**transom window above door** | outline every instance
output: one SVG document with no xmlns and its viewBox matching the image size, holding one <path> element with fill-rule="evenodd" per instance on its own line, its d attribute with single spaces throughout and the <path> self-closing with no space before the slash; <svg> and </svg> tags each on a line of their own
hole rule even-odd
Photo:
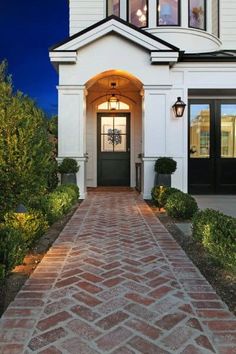
<svg viewBox="0 0 236 354">
<path fill-rule="evenodd" d="M 98 105 L 98 110 L 102 111 L 107 110 L 109 110 L 109 103 L 106 101 Z M 120 101 L 119 104 L 119 110 L 129 110 L 130 108 L 130 106 L 124 102 Z"/>
</svg>

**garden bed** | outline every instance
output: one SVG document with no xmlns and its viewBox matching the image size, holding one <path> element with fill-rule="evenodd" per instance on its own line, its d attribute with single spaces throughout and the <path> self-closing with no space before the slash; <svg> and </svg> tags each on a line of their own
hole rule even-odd
<svg viewBox="0 0 236 354">
<path fill-rule="evenodd" d="M 14 269 L 6 279 L 4 285 L 0 289 L 0 317 L 12 300 L 13 301 L 16 295 L 30 275 L 36 268 L 47 251 L 60 234 L 66 224 L 70 219 L 77 208 L 79 204 L 78 202 L 75 206 L 73 206 L 69 213 L 53 224 L 49 229 L 36 243 L 33 248 L 25 257 L 22 265 L 16 266 Z"/>
<path fill-rule="evenodd" d="M 158 211 L 158 208 L 154 207 L 152 203 L 148 202 L 149 206 L 151 207 L 155 214 L 170 233 L 182 248 L 212 286 L 217 293 L 228 306 L 231 312 L 233 312 L 236 316 L 236 272 L 227 269 L 223 269 L 211 259 L 209 257 L 206 252 L 201 245 L 190 236 L 186 236 L 175 224 L 175 220 L 166 215 L 166 213 Z"/>
</svg>

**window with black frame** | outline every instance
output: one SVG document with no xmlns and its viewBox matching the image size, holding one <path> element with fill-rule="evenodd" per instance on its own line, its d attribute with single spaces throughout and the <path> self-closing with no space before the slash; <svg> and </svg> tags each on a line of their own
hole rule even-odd
<svg viewBox="0 0 236 354">
<path fill-rule="evenodd" d="M 128 3 L 128 18 L 129 22 L 136 26 L 140 28 L 143 27 L 147 27 L 148 25 L 148 1 L 146 0 L 129 0 Z"/>
<path fill-rule="evenodd" d="M 189 27 L 204 30 L 206 30 L 206 0 L 189 0 Z"/>
<path fill-rule="evenodd" d="M 107 14 L 108 16 L 113 15 L 118 16 L 116 17 L 120 17 L 120 0 L 107 0 Z"/>
<path fill-rule="evenodd" d="M 180 0 L 157 0 L 157 26 L 180 26 Z"/>
</svg>

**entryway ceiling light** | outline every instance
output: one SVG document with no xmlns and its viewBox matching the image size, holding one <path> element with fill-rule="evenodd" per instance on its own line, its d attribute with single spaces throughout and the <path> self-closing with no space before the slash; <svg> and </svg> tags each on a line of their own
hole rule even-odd
<svg viewBox="0 0 236 354">
<path fill-rule="evenodd" d="M 173 110 L 176 118 L 180 118 L 183 117 L 186 105 L 181 99 L 181 97 L 177 97 L 177 101 L 175 103 L 172 107 Z"/>
<path fill-rule="evenodd" d="M 116 82 L 111 82 L 111 88 L 107 93 L 108 110 L 119 110 L 120 108 L 120 102 L 118 98 L 119 92 L 116 88 Z"/>
</svg>

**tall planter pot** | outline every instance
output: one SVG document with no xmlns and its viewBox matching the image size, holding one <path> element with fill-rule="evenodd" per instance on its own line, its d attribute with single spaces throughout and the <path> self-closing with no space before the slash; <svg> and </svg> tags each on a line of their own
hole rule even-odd
<svg viewBox="0 0 236 354">
<path fill-rule="evenodd" d="M 77 182 L 76 173 L 62 173 L 61 176 L 61 184 L 73 184 L 77 185 Z"/>
<path fill-rule="evenodd" d="M 155 176 L 155 186 L 162 186 L 171 187 L 171 174 L 162 174 L 156 173 Z"/>
</svg>

